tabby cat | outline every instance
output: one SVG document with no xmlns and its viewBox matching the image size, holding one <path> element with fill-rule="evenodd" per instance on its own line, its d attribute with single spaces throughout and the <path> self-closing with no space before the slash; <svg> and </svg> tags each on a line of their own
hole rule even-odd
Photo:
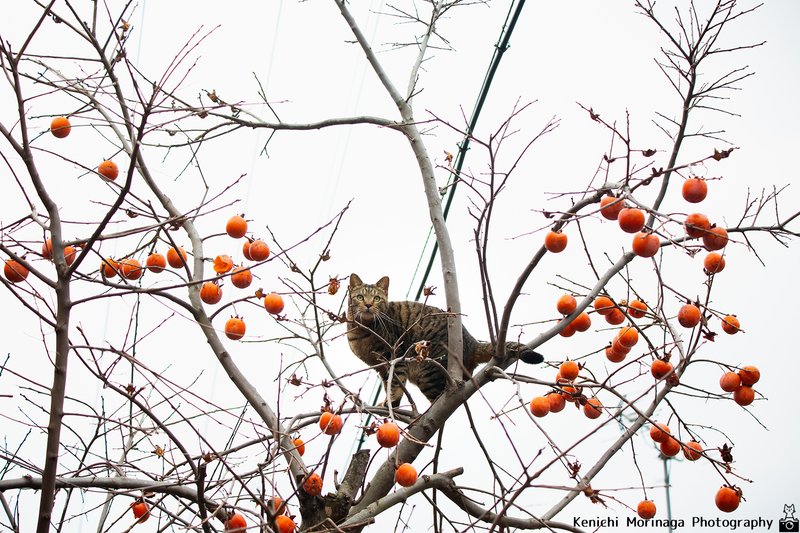
<svg viewBox="0 0 800 533">
<path fill-rule="evenodd" d="M 390 372 L 389 361 L 396 359 L 392 373 L 393 380 L 384 405 L 391 401 L 393 406 L 399 405 L 407 381 L 414 383 L 432 403 L 443 392 L 447 383 L 447 313 L 441 309 L 413 301 L 388 301 L 389 277 L 383 277 L 374 284 L 366 284 L 354 273 L 350 277 L 347 319 L 347 336 L 351 350 L 363 361 L 377 370 L 386 388 Z M 495 346 L 491 343 L 478 341 L 463 328 L 463 366 L 466 378 L 470 376 L 478 364 L 487 362 L 495 355 Z M 518 357 L 526 363 L 535 364 L 542 362 L 543 357 L 523 344 L 508 341 L 506 349 L 509 356 Z"/>
</svg>

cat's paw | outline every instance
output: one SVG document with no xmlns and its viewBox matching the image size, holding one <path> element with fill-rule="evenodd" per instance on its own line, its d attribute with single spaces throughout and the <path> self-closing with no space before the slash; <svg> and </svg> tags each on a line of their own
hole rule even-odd
<svg viewBox="0 0 800 533">
<path fill-rule="evenodd" d="M 388 409 L 389 407 L 389 399 L 387 398 L 383 398 L 385 399 L 374 407 Z M 402 397 L 401 397 L 399 398 L 398 398 L 392 402 L 392 408 L 398 408 L 400 405 Z"/>
</svg>

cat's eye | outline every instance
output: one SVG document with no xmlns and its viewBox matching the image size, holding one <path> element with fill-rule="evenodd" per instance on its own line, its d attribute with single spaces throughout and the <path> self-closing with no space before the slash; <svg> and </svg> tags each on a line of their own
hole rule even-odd
<svg viewBox="0 0 800 533">
<path fill-rule="evenodd" d="M 382 299 L 381 297 L 376 295 L 376 296 L 373 297 L 373 301 L 376 302 L 382 301 L 380 300 Z"/>
<path fill-rule="evenodd" d="M 359 301 L 362 301 L 364 298 L 362 294 L 359 294 L 355 296 L 355 299 Z"/>
</svg>

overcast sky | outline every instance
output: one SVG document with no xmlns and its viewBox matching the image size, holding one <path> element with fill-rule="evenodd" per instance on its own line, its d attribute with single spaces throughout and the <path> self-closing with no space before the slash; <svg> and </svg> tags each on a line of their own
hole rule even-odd
<svg viewBox="0 0 800 533">
<path fill-rule="evenodd" d="M 527 3 L 491 90 L 478 130 L 479 138 L 492 133 L 516 106 L 535 101 L 514 123 L 519 132 L 502 148 L 500 166 L 508 166 L 523 145 L 553 117 L 560 121 L 557 130 L 536 143 L 521 163 L 498 207 L 490 267 L 501 301 L 543 237 L 548 221 L 540 211 L 568 209 L 572 197 L 551 194 L 580 191 L 592 182 L 610 138 L 577 104 L 593 108 L 605 121 L 623 124 L 628 111 L 635 146 L 659 150 L 657 167 L 666 164 L 670 142 L 653 124 L 657 111 L 673 118 L 681 105 L 653 61 L 665 41 L 653 24 L 635 12 L 631 2 L 563 2 Z M 247 130 L 202 147 L 197 158 L 213 195 L 240 175 L 246 176 L 221 203 L 240 201 L 198 224 L 209 233 L 231 212 L 245 212 L 264 237 L 267 224 L 286 245 L 298 241 L 352 202 L 331 249 L 331 259 L 321 276 L 359 273 L 367 282 L 389 274 L 393 300 L 416 290 L 416 272 L 428 231 L 427 207 L 414 157 L 401 134 L 369 125 L 312 132 L 279 132 L 261 154 L 268 132 Z M 282 121 L 303 122 L 358 114 L 397 118 L 397 111 L 369 68 L 332 1 L 143 2 L 129 20 L 133 26 L 127 55 L 147 77 L 157 78 L 194 31 L 211 32 L 191 55 L 198 61 L 178 91 L 186 100 L 210 103 L 202 95 L 213 90 L 227 102 L 250 103 L 248 110 L 270 121 L 275 117 L 258 100 L 257 78 Z M 780 519 L 784 504 L 798 504 L 796 452 L 800 438 L 791 410 L 795 403 L 792 368 L 797 346 L 792 304 L 800 296 L 796 276 L 800 253 L 763 235 L 753 239 L 765 267 L 740 242 L 728 249 L 729 268 L 715 280 L 714 308 L 739 315 L 746 333 L 707 345 L 705 358 L 759 366 L 763 375 L 756 389 L 768 398 L 751 406 L 753 416 L 731 404 L 677 396 L 674 405 L 716 446 L 725 440 L 715 429 L 734 439 L 736 465 L 747 502 L 732 517 Z M 707 76 L 745 65 L 754 72 L 723 105 L 737 115 L 699 114 L 693 125 L 725 130 L 723 137 L 738 148 L 729 160 L 695 169 L 697 174 L 714 177 L 704 209 L 720 224 L 733 225 L 739 221 L 748 193 L 790 185 L 781 198 L 782 214 L 800 209 L 797 166 L 792 158 L 800 144 L 797 89 L 800 78 L 800 3 L 771 0 L 728 32 L 725 46 L 767 41 L 763 47 L 719 58 Z M 455 9 L 437 28 L 453 49 L 435 51 L 420 73 L 415 108 L 418 119 L 440 118 L 460 128 L 472 108 L 507 13 L 506 1 Z M 513 319 L 525 336 L 534 337 L 554 318 L 554 303 L 564 288 L 594 281 L 578 247 L 546 261 L 528 285 Z M 450 224 L 456 251 L 465 323 L 475 337 L 486 338 L 467 189 L 459 190 Z M 393 43 L 408 42 L 411 27 L 379 13 L 391 12 L 389 3 L 350 3 L 397 87 L 406 88 L 415 50 L 394 48 Z M 713 506 L 713 494 L 723 481 L 709 465 L 680 461 L 672 466 L 673 514 L 690 522 L 692 516 L 721 516 Z M 196 169 L 178 176 L 189 156 L 174 152 L 159 165 L 160 152 L 150 164 L 181 209 L 191 209 L 205 192 Z M 206 368 L 201 384 L 212 398 L 226 398 L 230 390 L 202 339 L 194 347 L 188 337 L 172 363 L 174 372 Z M 470 472 L 472 447 L 461 448 L 466 417 L 457 414 L 448 425 L 440 469 L 465 465 L 464 485 L 481 486 L 480 473 Z M 86 208 L 87 180 L 68 170 L 54 187 L 66 220 L 78 220 Z M 636 488 L 640 481 L 627 447 L 592 484 L 596 488 Z M 672 253 L 665 271 L 680 290 L 700 296 L 703 278 L 696 259 Z M 553 340 L 541 349 L 551 361 L 596 350 L 612 334 L 602 330 L 589 337 Z M 237 362 L 254 375 L 273 376 L 278 355 L 270 348 L 271 364 L 264 361 L 264 344 L 235 345 Z M 647 486 L 664 484 L 661 465 L 647 438 L 635 438 L 636 456 Z M 96 305 L 86 310 L 80 320 L 107 324 L 95 338 L 112 337 L 130 312 Z M 573 412 L 541 422 L 550 435 L 565 438 L 588 431 L 590 422 Z M 456 152 L 460 136 L 440 123 L 426 136 L 429 152 L 442 164 L 445 151 Z M 611 501 L 607 509 L 580 498 L 557 518 L 628 515 L 630 511 Z M 583 228 L 614 261 L 624 245 L 599 217 Z M 341 337 L 329 346 L 333 366 L 342 373 L 361 368 Z M 510 426 L 516 443 L 532 453 L 545 445 L 542 435 L 530 425 Z M 80 139 L 78 129 L 69 140 L 77 155 L 100 159 L 114 147 Z M 631 267 L 637 291 L 654 300 L 657 296 L 650 268 L 642 262 Z M 714 389 L 719 367 L 700 365 L 685 377 L 692 385 Z M 26 320 L 22 337 L 14 336 L 9 351 L 36 350 L 39 327 Z M 14 13 L 0 23 L 2 38 L 20 41 L 27 15 Z M 611 426 L 578 456 L 586 465 L 619 434 Z M 290 274 L 273 262 L 259 274 L 264 288 L 285 290 L 279 279 Z M 275 332 L 268 318 L 249 308 L 254 338 L 267 338 Z M 464 167 L 476 175 L 487 171 L 486 153 L 474 146 Z M 141 346 L 150 363 L 164 365 L 163 338 Z M 526 503 L 534 513 L 548 509 L 560 495 L 544 491 Z M 688 143 L 683 162 L 726 143 Z M 36 47 L 60 46 L 60 30 L 50 25 Z M 2 199 L 8 220 L 21 214 L 19 194 Z M 318 241 L 295 252 L 307 265 L 320 251 Z M 508 385 L 486 387 L 485 397 L 509 399 Z M 275 399 L 279 387 L 270 377 L 260 385 L 266 398 Z M 675 187 L 663 210 L 684 212 Z M 640 499 L 640 491 L 610 493 L 631 506 Z M 320 396 L 298 398 L 297 406 L 314 411 Z M 32 114 L 57 113 L 58 106 L 37 102 Z M 488 429 L 489 410 L 475 400 L 477 416 Z M 662 488 L 649 494 L 667 517 Z M 423 527 L 431 515 L 418 509 L 411 522 Z M 222 254 L 231 245 L 217 240 L 206 245 Z M 190 322 L 177 320 L 176 331 L 192 335 Z M 343 437 L 335 451 L 344 458 L 351 452 Z M 442 287 L 438 264 L 428 284 Z M 16 110 L 7 103 L 1 105 L 3 122 Z M 523 395 L 541 394 L 542 389 L 523 386 Z M 309 454 L 325 451 L 319 440 L 310 446 Z M 677 299 L 668 294 L 666 307 L 678 309 Z M 353 383 L 373 386 L 361 373 Z M 289 361 L 299 355 L 289 349 L 281 355 Z M 444 306 L 443 290 L 432 303 Z M 47 148 L 64 146 L 46 138 Z"/>
</svg>

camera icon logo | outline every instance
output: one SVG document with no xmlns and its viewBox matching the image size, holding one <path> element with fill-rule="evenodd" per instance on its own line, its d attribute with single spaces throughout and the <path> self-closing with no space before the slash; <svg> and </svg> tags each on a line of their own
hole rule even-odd
<svg viewBox="0 0 800 533">
<path fill-rule="evenodd" d="M 785 517 L 779 520 L 779 525 L 778 532 L 800 532 L 800 521 L 794 517 L 795 509 L 794 504 L 790 505 L 784 504 L 784 511 Z"/>
</svg>

